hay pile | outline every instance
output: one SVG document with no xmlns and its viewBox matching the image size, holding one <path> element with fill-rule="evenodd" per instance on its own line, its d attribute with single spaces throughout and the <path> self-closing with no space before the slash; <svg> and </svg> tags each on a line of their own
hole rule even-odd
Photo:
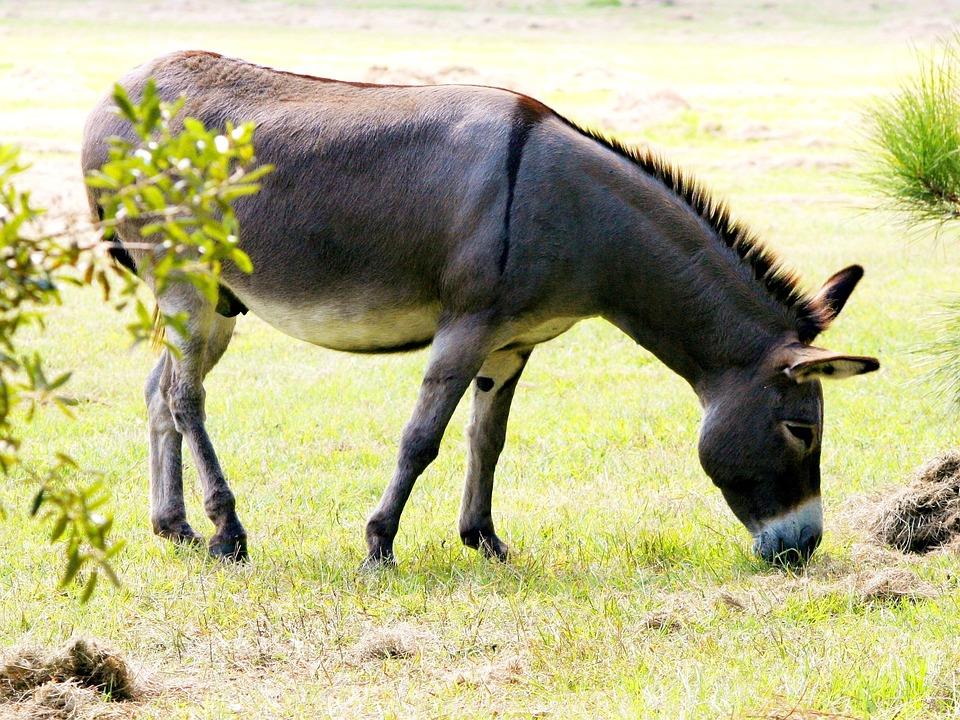
<svg viewBox="0 0 960 720">
<path fill-rule="evenodd" d="M 135 680 L 134 674 L 122 658 L 94 641 L 75 639 L 58 652 L 50 653 L 34 648 L 21 648 L 8 652 L 0 663 L 0 718 L 36 718 L 44 720 L 78 720 L 121 717 L 125 715 L 118 707 L 118 703 L 142 699 L 145 689 Z"/>
<path fill-rule="evenodd" d="M 960 536 L 960 451 L 951 451 L 935 458 L 918 470 L 910 483 L 880 503 L 870 526 L 870 531 L 875 540 L 904 552 L 925 553 L 948 545 Z"/>
</svg>

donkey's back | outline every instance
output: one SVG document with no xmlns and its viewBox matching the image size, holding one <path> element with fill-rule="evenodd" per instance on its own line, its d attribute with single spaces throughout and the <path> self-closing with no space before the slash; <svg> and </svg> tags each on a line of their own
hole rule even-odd
<svg viewBox="0 0 960 720">
<path fill-rule="evenodd" d="M 120 83 L 136 98 L 150 77 L 165 100 L 186 97 L 185 115 L 200 119 L 209 127 L 223 127 L 227 121 L 255 121 L 257 159 L 275 166 L 259 193 L 236 203 L 242 246 L 256 269 L 249 277 L 232 267 L 225 268 L 223 282 L 243 305 L 290 335 L 331 348 L 363 352 L 403 349 L 429 343 L 445 310 L 477 310 L 499 303 L 501 311 L 516 314 L 522 309 L 499 293 L 517 285 L 501 282 L 509 257 L 505 232 L 524 136 L 535 121 L 550 112 L 537 102 L 500 89 L 469 86 L 383 86 L 343 82 L 283 72 L 205 52 L 183 52 L 162 57 L 135 70 Z M 108 97 L 88 120 L 84 149 L 84 170 L 92 170 L 105 160 L 106 137 L 117 135 L 132 139 L 131 130 L 113 111 Z M 528 267 L 525 283 L 536 282 Z"/>
</svg>

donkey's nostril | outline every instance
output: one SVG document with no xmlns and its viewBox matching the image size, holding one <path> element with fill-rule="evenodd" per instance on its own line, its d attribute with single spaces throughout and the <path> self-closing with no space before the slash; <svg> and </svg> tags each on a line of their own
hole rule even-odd
<svg viewBox="0 0 960 720">
<path fill-rule="evenodd" d="M 820 543 L 822 538 L 822 533 L 818 528 L 808 525 L 803 528 L 800 535 L 798 548 L 805 560 L 809 559 Z"/>
</svg>

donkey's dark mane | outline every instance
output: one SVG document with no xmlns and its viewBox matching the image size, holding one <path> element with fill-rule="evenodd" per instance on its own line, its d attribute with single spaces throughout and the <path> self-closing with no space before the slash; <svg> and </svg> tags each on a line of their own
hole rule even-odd
<svg viewBox="0 0 960 720">
<path fill-rule="evenodd" d="M 803 342 L 809 342 L 825 328 L 825 309 L 819 301 L 804 291 L 796 274 L 785 266 L 773 251 L 769 249 L 751 229 L 733 217 L 726 202 L 713 197 L 702 183 L 649 148 L 631 146 L 595 130 L 580 126 L 564 117 L 557 116 L 565 123 L 583 135 L 597 142 L 638 166 L 642 170 L 659 181 L 681 199 L 712 229 L 719 240 L 739 257 L 740 261 L 749 267 L 755 280 L 777 301 L 793 314 L 799 339 Z"/>
</svg>

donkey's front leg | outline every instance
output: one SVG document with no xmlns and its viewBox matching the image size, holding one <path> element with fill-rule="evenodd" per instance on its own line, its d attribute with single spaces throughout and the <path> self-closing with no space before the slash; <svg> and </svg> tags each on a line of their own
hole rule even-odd
<svg viewBox="0 0 960 720">
<path fill-rule="evenodd" d="M 494 530 L 491 507 L 495 468 L 505 440 L 508 416 L 515 389 L 530 353 L 529 349 L 523 352 L 500 352 L 492 354 L 484 363 L 476 379 L 471 422 L 468 431 L 470 444 L 468 467 L 459 521 L 459 533 L 464 544 L 469 547 L 480 549 L 485 556 L 505 560 L 509 551 L 508 546 L 498 538 Z"/>
<path fill-rule="evenodd" d="M 401 513 L 417 478 L 436 456 L 445 429 L 461 397 L 480 367 L 489 350 L 491 334 L 486 327 L 476 322 L 466 321 L 453 325 L 448 325 L 437 333 L 428 365 L 412 417 L 404 429 L 396 470 L 366 526 L 368 554 L 364 567 L 394 563 L 393 542 L 398 529 Z"/>
</svg>

